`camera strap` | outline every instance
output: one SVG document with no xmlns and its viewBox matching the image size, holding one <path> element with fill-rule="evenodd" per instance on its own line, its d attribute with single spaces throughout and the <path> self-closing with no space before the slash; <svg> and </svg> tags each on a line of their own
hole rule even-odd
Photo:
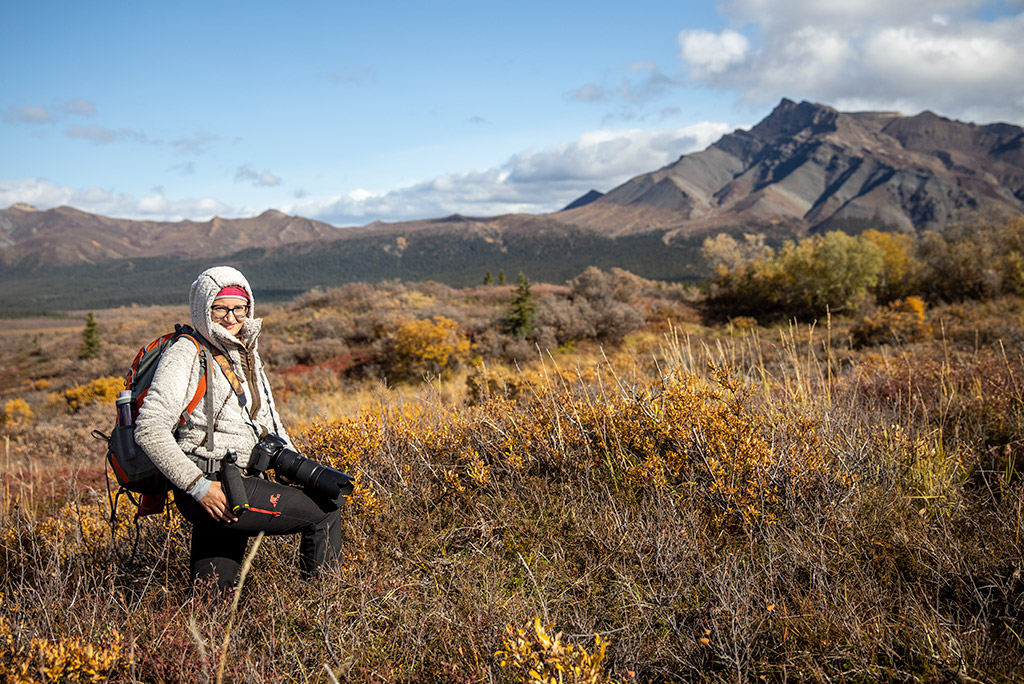
<svg viewBox="0 0 1024 684">
<path fill-rule="evenodd" d="M 216 351 L 212 351 L 213 358 L 218 363 L 225 375 L 241 407 L 245 408 L 247 401 L 243 386 L 237 375 L 232 368 L 230 360 L 223 354 Z"/>
</svg>

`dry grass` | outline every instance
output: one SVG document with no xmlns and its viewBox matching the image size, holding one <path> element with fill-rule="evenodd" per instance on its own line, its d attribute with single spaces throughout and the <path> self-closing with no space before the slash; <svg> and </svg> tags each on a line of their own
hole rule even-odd
<svg viewBox="0 0 1024 684">
<path fill-rule="evenodd" d="M 57 356 L 58 341 L 41 340 L 29 374 L 8 383 L 3 400 L 23 399 L 33 412 L 32 421 L 5 426 L 0 542 L 0 671 L 13 681 L 215 681 L 223 643 L 227 643 L 225 681 L 480 682 L 561 681 L 1015 681 L 1024 676 L 1023 480 L 1017 470 L 1022 444 L 1024 366 L 1019 301 L 1006 299 L 983 318 L 952 307 L 928 312 L 932 333 L 898 346 L 854 347 L 855 321 L 760 328 L 742 321 L 710 329 L 693 322 L 630 335 L 616 348 L 585 343 L 508 369 L 495 361 L 460 366 L 427 383 L 394 386 L 325 369 L 277 375 L 283 414 L 310 456 L 357 474 L 360 487 L 344 511 L 345 558 L 342 567 L 315 586 L 298 581 L 294 539 L 266 539 L 256 555 L 230 635 L 225 634 L 230 604 L 187 591 L 187 530 L 176 514 L 108 528 L 100 446 L 84 435 L 91 427 L 107 427 L 113 407 L 96 401 L 72 410 L 47 398 L 111 373 L 112 360 L 66 363 Z M 448 315 L 436 309 L 451 292 L 411 297 L 426 315 Z M 299 308 L 268 316 L 268 336 L 279 334 Z M 158 329 L 117 335 L 154 337 Z"/>
</svg>

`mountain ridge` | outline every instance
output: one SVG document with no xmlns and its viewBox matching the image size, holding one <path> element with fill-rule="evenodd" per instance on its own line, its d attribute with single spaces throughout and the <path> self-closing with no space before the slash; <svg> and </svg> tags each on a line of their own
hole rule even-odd
<svg viewBox="0 0 1024 684">
<path fill-rule="evenodd" d="M 798 232 L 822 230 L 844 222 L 875 222 L 877 227 L 899 230 L 943 229 L 970 211 L 1024 212 L 1024 129 L 1008 124 L 977 125 L 945 119 L 927 111 L 911 117 L 892 112 L 842 113 L 828 106 L 784 99 L 771 114 L 748 131 L 736 130 L 702 151 L 688 154 L 657 171 L 639 175 L 584 206 L 563 212 L 568 220 L 593 229 L 626 231 L 617 212 L 605 212 L 609 205 L 647 209 L 645 220 L 631 224 L 638 230 L 652 229 L 692 235 L 723 229 L 786 224 Z"/>
<path fill-rule="evenodd" d="M 251 218 L 166 222 L 113 219 L 65 206 L 41 211 L 22 202 L 0 212 L 0 281 L 9 291 L 0 306 L 19 306 L 36 291 L 12 284 L 17 278 L 41 288 L 57 288 L 39 273 L 57 268 L 65 288 L 79 297 L 82 278 L 118 287 L 107 275 L 129 275 L 142 288 L 125 296 L 148 292 L 137 271 L 144 267 L 175 275 L 215 259 L 258 271 L 274 291 L 282 293 L 363 280 L 399 278 L 436 279 L 458 286 L 479 282 L 487 271 L 526 269 L 531 279 L 563 279 L 568 266 L 619 266 L 644 276 L 670 280 L 695 279 L 703 275 L 699 252 L 703 238 L 719 233 L 763 232 L 770 243 L 832 229 L 939 230 L 976 213 L 987 217 L 1024 214 L 1024 128 L 1003 123 L 981 125 L 950 120 L 927 111 L 909 117 L 896 112 L 842 112 L 824 105 L 785 99 L 750 130 L 737 129 L 700 151 L 684 154 L 667 166 L 636 176 L 603 194 L 594 189 L 554 213 L 477 217 L 460 215 L 341 228 L 271 209 Z M 42 291 L 36 299 L 52 305 L 53 297 Z"/>
</svg>

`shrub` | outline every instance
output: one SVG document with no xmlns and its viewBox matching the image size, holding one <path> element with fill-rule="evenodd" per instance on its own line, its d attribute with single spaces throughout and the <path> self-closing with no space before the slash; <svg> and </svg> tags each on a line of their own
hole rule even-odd
<svg viewBox="0 0 1024 684">
<path fill-rule="evenodd" d="M 873 229 L 864 232 L 862 237 L 866 241 L 879 247 L 882 253 L 882 269 L 874 289 L 876 297 L 880 302 L 887 302 L 908 296 L 920 290 L 920 281 L 922 265 L 915 255 L 916 248 L 914 236 L 904 233 L 881 232 Z"/>
<path fill-rule="evenodd" d="M 481 365 L 466 377 L 466 384 L 468 392 L 468 404 L 479 404 L 493 398 L 515 399 L 521 396 L 531 385 L 522 373 L 517 373 L 501 367 L 495 368 L 488 368 Z"/>
<path fill-rule="evenodd" d="M 86 405 L 96 402 L 113 403 L 117 398 L 120 391 L 124 389 L 124 383 L 123 379 L 111 376 L 106 376 L 95 379 L 84 385 L 77 385 L 51 396 L 51 401 L 56 402 L 64 401 L 72 411 L 77 411 Z"/>
<path fill-rule="evenodd" d="M 587 302 L 570 300 L 552 295 L 545 295 L 539 299 L 536 320 L 536 339 L 541 348 L 548 349 L 557 347 L 571 341 L 597 337 L 594 312 Z"/>
<path fill-rule="evenodd" d="M 16 398 L 7 401 L 4 406 L 3 414 L 0 418 L 0 424 L 7 432 L 17 432 L 23 430 L 33 423 L 34 418 L 34 414 L 29 405 L 23 398 Z"/>
<path fill-rule="evenodd" d="M 470 343 L 454 320 L 436 315 L 432 320 L 422 319 L 404 322 L 389 336 L 385 360 L 386 367 L 394 375 L 401 378 L 420 377 L 431 374 L 438 375 L 444 370 L 455 366 L 469 350 Z"/>
<path fill-rule="evenodd" d="M 38 681 L 57 682 L 96 682 L 111 681 L 110 677 L 115 674 L 122 647 L 122 639 L 116 631 L 109 633 L 106 644 L 94 644 L 84 639 L 71 637 L 56 640 L 45 638 L 32 639 L 29 645 L 17 644 L 7 619 L 0 615 L 0 678 L 13 684 L 18 684 Z M 44 678 L 35 679 L 40 673 Z"/>
<path fill-rule="evenodd" d="M 605 273 L 594 267 L 590 267 L 582 274 L 570 282 L 572 290 L 571 299 L 591 323 L 594 338 L 617 343 L 626 335 L 642 327 L 644 323 L 643 317 L 633 304 L 640 294 L 643 286 L 643 280 L 624 270 L 613 267 L 610 273 Z M 568 341 L 563 339 L 560 343 Z"/>
<path fill-rule="evenodd" d="M 517 676 L 516 681 L 544 684 L 560 684 L 567 682 L 586 684 L 599 684 L 613 681 L 604 674 L 604 661 L 608 642 L 599 635 L 595 636 L 593 653 L 588 652 L 584 647 L 562 642 L 562 632 L 551 635 L 552 625 L 543 626 L 538 616 L 524 628 L 518 628 L 512 625 L 507 626 L 503 642 L 504 649 L 496 653 L 500 667 L 507 668 Z"/>
<path fill-rule="evenodd" d="M 344 341 L 332 338 L 318 338 L 305 343 L 294 345 L 289 350 L 294 356 L 295 364 L 311 366 L 321 364 L 329 360 L 343 356 L 350 351 Z"/>
<path fill-rule="evenodd" d="M 923 234 L 918 245 L 918 258 L 923 264 L 922 287 L 924 293 L 932 298 L 953 301 L 965 299 L 987 299 L 1002 294 L 1019 292 L 1024 276 L 1021 270 L 1024 247 L 1024 218 L 1018 217 L 1002 223 L 980 222 L 960 224 L 952 227 L 942 234 L 932 231 Z"/>
<path fill-rule="evenodd" d="M 796 243 L 788 240 L 777 253 L 766 259 L 741 260 L 739 268 L 732 270 L 723 262 L 718 264 L 711 297 L 712 306 L 731 315 L 802 317 L 821 316 L 827 311 L 838 312 L 854 310 L 868 296 L 878 282 L 883 269 L 884 255 L 882 248 L 864 237 L 854 237 L 834 230 L 824 235 L 816 235 Z M 711 254 L 714 243 L 704 242 Z"/>
<path fill-rule="evenodd" d="M 901 344 L 925 339 L 930 336 L 932 330 L 926 319 L 925 312 L 926 304 L 921 298 L 913 296 L 891 302 L 886 306 L 864 316 L 858 324 L 851 331 L 855 345 L 859 347 L 886 343 Z"/>
<path fill-rule="evenodd" d="M 702 255 L 709 270 L 718 275 L 743 273 L 751 265 L 769 260 L 776 254 L 771 247 L 765 244 L 765 236 L 761 234 L 745 234 L 742 244 L 729 234 L 722 233 L 717 236 L 705 240 L 702 247 Z"/>
</svg>

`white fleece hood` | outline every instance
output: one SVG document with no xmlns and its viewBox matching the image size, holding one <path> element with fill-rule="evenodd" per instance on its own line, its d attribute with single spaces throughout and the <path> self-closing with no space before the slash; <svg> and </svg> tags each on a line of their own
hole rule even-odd
<svg viewBox="0 0 1024 684">
<path fill-rule="evenodd" d="M 255 318 L 255 303 L 250 285 L 241 272 L 231 266 L 216 266 L 203 271 L 191 285 L 189 301 L 192 326 L 208 340 L 225 350 L 242 343 L 222 326 L 213 322 L 210 313 L 210 309 L 218 292 L 225 287 L 233 286 L 242 288 L 249 296 L 249 314 L 243 323 L 241 335 L 249 345 L 255 340 L 262 326 L 262 321 Z"/>
</svg>

